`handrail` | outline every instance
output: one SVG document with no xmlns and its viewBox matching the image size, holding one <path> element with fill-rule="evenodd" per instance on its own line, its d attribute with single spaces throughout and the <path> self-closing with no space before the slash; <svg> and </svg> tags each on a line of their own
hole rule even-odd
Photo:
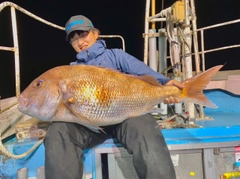
<svg viewBox="0 0 240 179">
<path fill-rule="evenodd" d="M 13 41 L 14 46 L 12 47 L 8 47 L 0 46 L 0 50 L 10 51 L 14 52 L 15 66 L 15 80 L 16 94 L 17 98 L 20 94 L 20 70 L 19 51 L 18 38 L 17 23 L 15 9 L 16 9 L 25 14 L 39 21 L 58 29 L 63 30 L 64 30 L 64 28 L 60 26 L 54 24 L 39 17 L 35 15 L 15 4 L 11 2 L 7 1 L 0 4 L 0 13 L 5 7 L 10 6 L 11 10 L 12 27 Z"/>
<path fill-rule="evenodd" d="M 16 96 L 18 97 L 20 94 L 20 71 L 19 54 L 18 38 L 17 29 L 17 23 L 15 9 L 14 7 L 11 7 L 11 15 L 12 25 L 13 41 L 14 47 L 4 47 L 0 46 L 0 50 L 3 50 L 10 51 L 14 52 L 15 66 L 15 76 Z M 0 12 L 3 9 L 2 4 L 0 4 Z"/>
<path fill-rule="evenodd" d="M 203 44 L 204 40 L 204 36 L 203 31 L 210 29 L 227 25 L 236 24 L 234 23 L 239 23 L 240 21 L 240 19 L 235 20 L 229 21 L 226 22 L 213 25 L 208 26 L 201 28 L 200 28 L 195 31 L 200 32 L 201 32 L 201 44 Z M 202 55 L 207 53 L 219 51 L 229 49 L 235 48 L 239 48 L 240 46 L 240 44 L 234 44 L 236 45 L 231 45 L 215 48 L 211 48 L 213 49 L 199 51 L 199 54 L 203 54 Z M 167 56 L 167 59 L 171 58 L 169 57 L 171 56 Z M 191 55 L 196 55 L 193 53 L 191 53 Z M 203 68 L 204 70 L 202 71 L 205 71 L 205 68 Z M 204 49 L 204 47 L 201 48 Z"/>
<path fill-rule="evenodd" d="M 0 50 L 10 51 L 14 52 L 15 64 L 15 78 L 16 92 L 16 96 L 17 98 L 20 94 L 20 66 L 19 53 L 18 36 L 17 25 L 16 14 L 15 9 L 16 9 L 25 14 L 45 24 L 61 30 L 65 30 L 65 28 L 50 22 L 33 14 L 17 5 L 11 2 L 6 2 L 0 3 L 0 13 L 5 7 L 10 6 L 11 10 L 12 26 L 13 43 L 13 47 L 8 47 L 0 46 Z M 16 155 L 12 154 L 6 150 L 2 143 L 1 134 L 0 132 L 0 153 L 1 153 L 9 157 L 17 159 L 22 158 L 29 154 L 43 142 L 43 139 L 38 141 L 29 151 L 20 155 Z M 122 41 L 122 48 L 125 52 L 125 42 L 122 36 L 118 35 L 99 35 L 100 38 L 120 38 Z"/>
<path fill-rule="evenodd" d="M 119 35 L 99 35 L 100 38 L 120 38 L 122 42 L 122 48 L 124 52 L 125 50 L 125 41 L 123 37 Z"/>
<path fill-rule="evenodd" d="M 218 27 L 232 24 L 240 22 L 240 19 L 236 19 L 236 20 L 229 21 L 217 24 L 212 25 L 197 29 L 197 31 L 206 30 L 206 29 L 210 29 Z"/>
<path fill-rule="evenodd" d="M 7 1 L 0 4 L 0 11 L 1 13 L 2 9 L 8 6 L 13 7 L 23 13 L 43 23 L 49 25 L 53 27 L 61 30 L 65 30 L 65 28 L 50 22 L 44 19 L 39 17 L 40 16 L 37 16 L 23 8 L 22 8 L 19 6 L 11 2 Z"/>
<path fill-rule="evenodd" d="M 65 27 L 60 26 L 55 24 L 40 17 L 15 4 L 11 2 L 8 1 L 0 3 L 0 12 L 6 7 L 10 6 L 11 10 L 12 26 L 13 37 L 13 41 L 14 47 L 10 47 L 0 46 L 0 50 L 10 51 L 14 52 L 15 64 L 15 78 L 16 94 L 17 98 L 20 94 L 20 70 L 19 51 L 18 38 L 17 27 L 17 23 L 15 9 L 16 9 L 25 14 L 45 24 L 58 29 L 61 30 L 65 30 Z M 125 42 L 123 37 L 119 35 L 99 35 L 100 38 L 120 38 L 122 42 L 122 48 L 125 52 Z"/>
<path fill-rule="evenodd" d="M 31 17 L 45 24 L 49 25 L 53 27 L 61 30 L 65 30 L 65 27 L 60 26 L 55 24 L 40 17 L 35 15 L 21 7 L 11 2 L 7 1 L 0 4 L 0 13 L 2 9 L 8 6 L 14 7 L 14 8 Z M 125 52 L 125 41 L 123 37 L 119 35 L 99 35 L 100 38 L 120 38 L 122 42 L 122 48 Z M 4 49 L 3 49 L 1 50 L 6 50 Z"/>
<path fill-rule="evenodd" d="M 235 48 L 239 48 L 240 46 L 240 44 L 230 45 L 216 48 L 208 50 L 205 50 L 204 45 L 204 31 L 207 30 L 215 28 L 224 26 L 238 23 L 240 22 L 240 19 L 236 19 L 236 20 L 229 21 L 217 24 L 212 25 L 197 29 L 198 32 L 200 32 L 201 42 L 200 41 L 201 45 L 201 51 L 198 53 L 201 54 L 202 58 L 201 61 L 202 59 L 202 70 L 205 71 L 205 55 L 206 53 L 218 51 L 223 50 Z"/>
<path fill-rule="evenodd" d="M 230 45 L 212 49 L 205 50 L 204 45 L 204 31 L 210 29 L 240 22 L 240 19 L 235 20 L 217 24 L 197 29 L 195 9 L 195 5 L 194 0 L 184 0 L 184 7 L 185 19 L 184 24 L 181 24 L 177 27 L 180 33 L 174 35 L 179 36 L 182 41 L 182 53 L 181 53 L 184 65 L 182 65 L 182 69 L 183 73 L 182 72 L 183 79 L 187 79 L 192 77 L 192 56 L 195 55 L 195 64 L 196 74 L 200 74 L 200 61 L 202 62 L 202 71 L 205 71 L 205 54 L 208 53 L 227 49 L 238 48 L 240 47 L 240 44 Z M 149 22 L 160 22 L 166 19 L 158 17 L 165 17 L 168 11 L 172 15 L 172 6 L 169 7 L 160 11 L 160 13 L 150 15 L 150 0 L 146 0 L 145 18 L 144 39 L 144 61 L 147 65 L 150 58 L 148 55 L 148 51 L 150 47 L 148 40 L 153 37 L 155 38 L 163 35 L 159 33 L 149 33 Z M 190 115 L 191 119 L 195 111 L 193 111 L 194 107 L 190 107 L 186 106 L 187 111 L 189 111 Z M 200 42 L 198 42 L 198 32 L 200 32 Z M 171 58 L 171 52 L 170 52 L 166 59 Z M 192 43 L 193 41 L 194 52 L 192 52 Z M 201 52 L 198 48 L 199 44 L 201 45 Z M 200 59 L 200 54 L 202 58 Z"/>
</svg>

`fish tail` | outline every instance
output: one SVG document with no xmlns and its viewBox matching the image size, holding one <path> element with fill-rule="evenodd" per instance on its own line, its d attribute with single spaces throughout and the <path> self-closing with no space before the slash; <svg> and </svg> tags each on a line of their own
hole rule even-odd
<svg viewBox="0 0 240 179">
<path fill-rule="evenodd" d="M 203 92 L 207 85 L 211 80 L 214 75 L 223 67 L 223 65 L 219 65 L 214 67 L 213 67 L 202 73 L 183 82 L 184 86 L 183 90 L 182 91 L 181 98 L 186 102 L 193 102 L 193 103 L 208 107 L 213 108 L 217 108 L 217 107 L 214 103 L 207 99 Z"/>
</svg>

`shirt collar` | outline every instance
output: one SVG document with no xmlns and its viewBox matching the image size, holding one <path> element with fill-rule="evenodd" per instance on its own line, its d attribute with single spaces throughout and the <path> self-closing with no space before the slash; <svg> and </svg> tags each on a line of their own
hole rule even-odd
<svg viewBox="0 0 240 179">
<path fill-rule="evenodd" d="M 81 62 L 85 62 L 85 63 L 90 60 L 93 59 L 94 59 L 98 56 L 102 54 L 106 48 L 106 44 L 104 40 L 97 40 L 93 45 L 85 50 L 82 51 L 77 54 L 76 56 L 78 60 L 77 61 Z"/>
</svg>

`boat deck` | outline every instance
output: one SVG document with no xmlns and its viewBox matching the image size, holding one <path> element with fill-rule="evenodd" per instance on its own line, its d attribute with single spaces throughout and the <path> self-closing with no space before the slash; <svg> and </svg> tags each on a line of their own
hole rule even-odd
<svg viewBox="0 0 240 179">
<path fill-rule="evenodd" d="M 212 157 L 212 148 L 219 148 L 234 147 L 240 145 L 240 95 L 235 95 L 226 91 L 217 89 L 219 90 L 209 90 L 205 91 L 206 96 L 212 101 L 220 107 L 216 109 L 204 108 L 205 115 L 213 118 L 213 120 L 205 120 L 197 121 L 195 122 L 203 127 L 199 128 L 192 128 L 170 129 L 163 129 L 162 132 L 164 136 L 171 153 L 180 153 L 188 151 L 191 153 L 196 149 L 198 151 L 204 151 L 205 160 Z M 23 158 L 18 160 L 14 159 L 10 159 L 0 155 L 0 174 L 1 172 L 0 178 L 9 177 L 16 178 L 16 170 L 23 168 L 28 168 L 28 177 L 36 177 L 36 172 L 39 167 L 44 166 L 44 147 L 42 143 L 41 146 L 29 156 Z M 110 158 L 116 155 L 110 155 L 121 152 L 121 146 L 115 139 L 110 139 L 92 149 L 85 151 L 85 159 L 84 161 L 87 167 L 85 172 L 94 178 L 102 174 L 96 172 L 99 164 L 101 166 L 100 155 L 108 153 Z M 36 142 L 36 140 L 28 141 L 21 143 L 16 143 L 13 139 L 5 143 L 7 150 L 15 154 L 22 154 L 31 148 Z M 210 167 L 206 167 L 206 174 L 213 173 L 214 169 Z"/>
<path fill-rule="evenodd" d="M 217 90 L 209 90 L 205 91 L 206 97 L 213 102 L 219 107 L 215 109 L 213 108 L 204 108 L 205 115 L 213 119 L 214 120 L 197 120 L 195 124 L 200 124 L 201 128 L 176 129 L 168 129 L 162 130 L 164 136 L 168 145 L 173 145 L 173 149 L 176 144 L 191 144 L 191 146 L 186 146 L 181 145 L 181 147 L 178 145 L 177 149 L 194 148 L 203 148 L 204 145 L 218 145 L 217 143 L 221 142 L 228 143 L 230 146 L 232 142 L 236 142 L 240 141 L 240 96 L 231 93 L 223 90 Z"/>
</svg>

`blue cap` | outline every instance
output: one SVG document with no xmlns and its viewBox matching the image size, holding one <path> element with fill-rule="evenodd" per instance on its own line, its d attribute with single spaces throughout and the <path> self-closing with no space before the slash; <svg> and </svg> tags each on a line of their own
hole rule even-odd
<svg viewBox="0 0 240 179">
<path fill-rule="evenodd" d="M 74 31 L 78 30 L 87 31 L 94 27 L 92 23 L 89 19 L 82 15 L 75 15 L 77 16 L 72 16 L 67 22 L 65 26 L 65 30 L 67 34 L 66 39 L 68 42 L 69 40 L 69 34 Z"/>
</svg>

